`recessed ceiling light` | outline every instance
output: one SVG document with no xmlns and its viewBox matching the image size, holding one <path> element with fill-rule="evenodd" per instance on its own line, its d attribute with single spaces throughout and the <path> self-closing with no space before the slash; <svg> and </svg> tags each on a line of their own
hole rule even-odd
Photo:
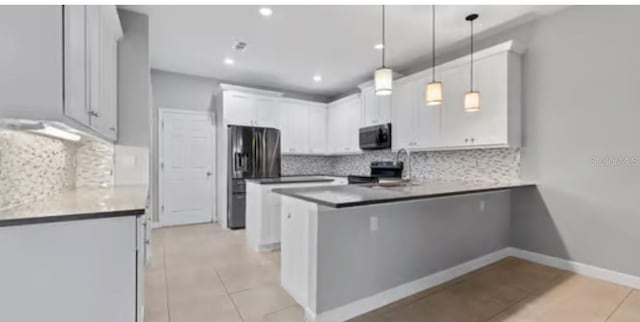
<svg viewBox="0 0 640 322">
<path fill-rule="evenodd" d="M 314 75 L 313 77 L 313 81 L 316 82 L 321 82 L 322 80 L 322 76 L 320 75 Z"/>
<path fill-rule="evenodd" d="M 384 45 L 380 43 L 381 44 L 378 44 L 374 45 L 374 49 L 380 50 L 384 48 Z"/>
<path fill-rule="evenodd" d="M 224 61 L 225 64 L 228 65 L 234 65 L 235 61 L 231 58 L 225 58 Z"/>
<path fill-rule="evenodd" d="M 259 13 L 263 16 L 267 17 L 272 15 L 273 13 L 272 9 L 267 7 L 263 7 L 259 9 Z"/>
</svg>

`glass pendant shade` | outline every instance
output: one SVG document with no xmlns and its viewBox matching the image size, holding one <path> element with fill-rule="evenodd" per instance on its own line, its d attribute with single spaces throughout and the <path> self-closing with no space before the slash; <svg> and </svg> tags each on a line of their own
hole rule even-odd
<svg viewBox="0 0 640 322">
<path fill-rule="evenodd" d="M 465 94 L 464 101 L 464 107 L 466 112 L 475 112 L 480 111 L 480 96 L 479 92 L 475 91 L 470 91 Z"/>
<path fill-rule="evenodd" d="M 392 82 L 393 74 L 391 69 L 383 67 L 376 70 L 374 74 L 375 90 L 375 94 L 379 96 L 384 96 L 392 94 Z"/>
<path fill-rule="evenodd" d="M 443 86 L 442 82 L 431 82 L 426 85 L 425 98 L 426 105 L 432 106 L 441 104 L 443 100 Z"/>
</svg>

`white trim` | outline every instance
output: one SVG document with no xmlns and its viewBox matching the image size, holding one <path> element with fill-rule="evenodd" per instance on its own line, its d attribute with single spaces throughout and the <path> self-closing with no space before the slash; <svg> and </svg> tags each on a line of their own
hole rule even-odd
<svg viewBox="0 0 640 322">
<path fill-rule="evenodd" d="M 598 267 L 569 260 L 559 258 L 515 248 L 510 248 L 508 251 L 509 256 L 517 257 L 523 259 L 545 265 L 603 280 L 637 289 L 640 289 L 640 277 L 614 271 Z"/>
<path fill-rule="evenodd" d="M 284 93 L 280 92 L 259 89 L 253 88 L 234 85 L 222 83 L 219 86 L 222 91 L 228 91 L 239 92 L 249 94 L 253 94 L 265 96 L 276 97 L 280 97 L 284 96 Z"/>
<path fill-rule="evenodd" d="M 505 248 L 455 266 L 402 285 L 393 288 L 371 296 L 328 311 L 315 315 L 305 307 L 305 317 L 307 321 L 324 322 L 344 321 L 381 307 L 422 291 L 441 284 L 502 259 L 510 255 L 510 248 Z"/>
<path fill-rule="evenodd" d="M 332 322 L 344 321 L 358 316 L 422 291 L 436 286 L 507 257 L 515 257 L 548 266 L 607 281 L 637 289 L 640 289 L 640 277 L 614 271 L 573 261 L 558 258 L 511 247 L 505 248 L 419 279 L 393 288 L 317 315 L 308 308 L 304 308 L 306 321 L 313 322 Z"/>
<path fill-rule="evenodd" d="M 506 52 L 512 52 L 521 55 L 524 53 L 525 49 L 518 41 L 510 40 L 482 50 L 473 53 L 474 61 L 479 61 L 497 54 L 500 54 Z M 436 65 L 437 71 L 442 72 L 440 71 L 451 69 L 469 63 L 470 55 L 466 55 L 461 57 Z M 398 79 L 394 79 L 394 82 L 401 84 L 425 77 L 431 78 L 432 68 L 428 68 L 414 73 Z"/>
<path fill-rule="evenodd" d="M 347 102 L 353 100 L 360 99 L 360 93 L 358 92 L 333 101 L 329 102 L 327 105 L 329 106 L 334 105 L 340 103 Z"/>
<path fill-rule="evenodd" d="M 217 151 L 216 142 L 217 134 L 216 129 L 217 125 L 215 121 L 215 113 L 209 110 L 205 111 L 191 110 L 163 107 L 159 107 L 158 112 L 158 122 L 157 126 L 158 132 L 158 162 L 156 171 L 158 188 L 157 207 L 156 211 L 158 215 L 155 224 L 152 223 L 152 228 L 159 228 L 173 225 L 174 224 L 163 219 L 162 213 L 163 197 L 163 174 L 162 167 L 164 147 L 163 122 L 168 114 L 178 114 L 195 115 L 200 116 L 204 115 L 208 116 L 211 121 L 210 125 L 212 146 L 212 176 L 211 181 L 213 196 L 216 196 L 217 184 L 216 186 L 217 178 Z M 216 198 L 212 198 L 211 221 L 213 223 L 217 222 L 217 207 Z"/>
</svg>

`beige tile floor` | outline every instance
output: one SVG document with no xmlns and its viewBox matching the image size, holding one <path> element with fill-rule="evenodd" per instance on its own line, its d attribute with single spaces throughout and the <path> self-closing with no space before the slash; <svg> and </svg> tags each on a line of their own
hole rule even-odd
<svg viewBox="0 0 640 322">
<path fill-rule="evenodd" d="M 160 229 L 153 232 L 153 260 L 147 271 L 145 322 L 224 322 L 228 321 L 261 322 L 276 322 L 303 321 L 303 311 L 279 285 L 279 252 L 256 253 L 246 246 L 244 231 L 225 231 L 213 223 Z M 356 318 L 353 322 L 466 322 L 479 321 L 502 322 L 586 322 L 596 321 L 627 322 L 640 322 L 640 291 L 514 258 L 508 258 L 441 285 L 419 293 Z"/>
</svg>

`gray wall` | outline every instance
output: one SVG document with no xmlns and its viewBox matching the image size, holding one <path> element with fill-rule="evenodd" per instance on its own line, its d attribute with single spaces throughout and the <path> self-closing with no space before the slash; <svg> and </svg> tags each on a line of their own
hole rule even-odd
<svg viewBox="0 0 640 322">
<path fill-rule="evenodd" d="M 123 39 L 119 42 L 118 81 L 118 144 L 143 147 L 149 147 L 151 140 L 151 130 L 150 125 L 151 109 L 149 51 L 149 43 L 148 16 L 125 10 L 118 10 L 124 34 Z"/>
<path fill-rule="evenodd" d="M 186 110 L 207 111 L 213 113 L 212 100 L 213 94 L 219 84 L 218 80 L 156 70 L 151 70 L 151 80 L 153 97 L 152 110 L 152 141 L 151 162 L 152 202 L 156 209 L 161 209 L 157 206 L 159 201 L 158 180 L 159 159 L 158 150 L 159 127 L 158 124 L 159 114 L 158 112 L 160 108 L 182 109 Z M 154 220 L 158 219 L 157 211 L 154 215 Z"/>
<path fill-rule="evenodd" d="M 510 222 L 509 192 L 502 191 L 468 195 L 340 209 L 319 207 L 318 221 L 317 272 L 317 301 L 316 312 L 321 313 L 424 277 L 502 249 L 508 246 Z M 370 232 L 370 216 L 378 216 L 378 231 Z"/>
<path fill-rule="evenodd" d="M 508 39 L 516 39 L 525 44 L 527 49 L 523 62 L 523 147 L 521 151 L 521 178 L 538 183 L 538 189 L 519 191 L 512 196 L 512 230 L 511 243 L 516 247 L 635 275 L 640 277 L 640 258 L 637 254 L 640 243 L 640 126 L 640 92 L 638 88 L 640 81 L 640 41 L 637 34 L 640 29 L 640 6 L 583 6 L 567 9 L 553 16 L 480 41 L 480 48 Z M 624 164 L 612 164 L 621 157 L 630 160 Z M 604 161 L 605 165 L 597 165 L 598 160 Z"/>
</svg>

